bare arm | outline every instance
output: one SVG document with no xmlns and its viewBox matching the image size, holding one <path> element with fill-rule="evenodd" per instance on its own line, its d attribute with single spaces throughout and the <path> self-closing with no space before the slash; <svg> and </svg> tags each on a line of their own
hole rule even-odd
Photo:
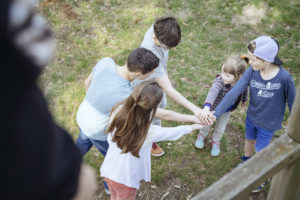
<svg viewBox="0 0 300 200">
<path fill-rule="evenodd" d="M 192 103 L 183 96 L 176 90 L 173 87 L 170 80 L 169 80 L 168 76 L 164 76 L 160 78 L 156 78 L 156 81 L 168 96 L 172 98 L 174 101 L 183 106 L 192 112 L 196 115 L 200 113 L 201 111 L 201 109 L 197 106 Z"/>
<path fill-rule="evenodd" d="M 164 109 L 158 108 L 156 112 L 155 117 L 160 119 L 163 120 L 179 122 L 185 122 L 198 123 L 202 124 L 202 123 L 197 117 L 193 115 L 183 114 L 170 110 L 166 110 Z"/>
<path fill-rule="evenodd" d="M 85 81 L 85 87 L 86 91 L 87 91 L 91 83 L 93 78 L 93 74 L 91 72 L 90 74 L 86 80 Z"/>
<path fill-rule="evenodd" d="M 85 164 L 82 164 L 79 176 L 79 180 L 76 194 L 75 195 L 73 198 L 73 200 L 79 200 L 83 199 L 90 200 L 94 199 L 94 196 L 97 188 L 96 177 L 94 170 L 90 167 Z"/>
<path fill-rule="evenodd" d="M 154 79 L 156 80 L 156 81 L 160 86 L 166 93 L 169 97 L 171 97 L 174 101 L 183 106 L 192 112 L 199 118 L 200 118 L 200 113 L 202 113 L 202 109 L 195 105 L 184 97 L 178 91 L 174 89 L 168 77 L 169 76 L 162 76 L 164 77 Z M 211 124 L 214 120 L 214 116 L 213 118 L 211 114 L 210 117 L 209 121 L 205 121 L 207 122 L 201 121 L 205 124 Z"/>
</svg>

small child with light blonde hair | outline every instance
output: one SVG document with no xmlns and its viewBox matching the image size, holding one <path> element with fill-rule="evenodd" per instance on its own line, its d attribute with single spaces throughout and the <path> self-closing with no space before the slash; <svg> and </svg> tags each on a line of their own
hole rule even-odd
<svg viewBox="0 0 300 200">
<path fill-rule="evenodd" d="M 239 79 L 242 75 L 246 69 L 247 65 L 245 61 L 239 56 L 232 56 L 223 64 L 221 74 L 216 77 L 208 94 L 204 104 L 203 112 L 201 115 L 202 118 L 205 119 L 207 118 L 211 110 L 214 110 L 216 108 L 223 98 Z M 240 102 L 242 101 L 242 107 L 247 100 L 247 88 L 239 97 L 235 102 L 235 103 L 227 108 L 226 112 L 221 115 L 216 122 L 215 128 L 212 139 L 212 145 L 211 156 L 219 156 L 220 152 L 220 141 L 223 135 L 225 130 L 232 111 L 236 109 Z M 200 149 L 204 148 L 204 143 L 207 136 L 211 127 L 212 126 L 207 126 L 202 128 L 199 133 L 197 139 L 195 143 L 196 148 L 200 148 Z"/>
</svg>

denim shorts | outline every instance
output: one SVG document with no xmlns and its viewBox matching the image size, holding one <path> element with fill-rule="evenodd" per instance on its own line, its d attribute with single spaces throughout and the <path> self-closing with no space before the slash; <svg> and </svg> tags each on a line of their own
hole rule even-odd
<svg viewBox="0 0 300 200">
<path fill-rule="evenodd" d="M 275 131 L 270 131 L 259 127 L 253 124 L 253 123 L 247 116 L 245 124 L 246 128 L 246 138 L 249 140 L 256 140 L 255 149 L 256 152 L 259 152 L 269 145 L 270 142 L 273 136 Z"/>
</svg>

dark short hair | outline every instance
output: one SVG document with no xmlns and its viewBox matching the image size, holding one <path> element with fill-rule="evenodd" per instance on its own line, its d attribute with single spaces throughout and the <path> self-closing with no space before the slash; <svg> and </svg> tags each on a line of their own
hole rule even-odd
<svg viewBox="0 0 300 200">
<path fill-rule="evenodd" d="M 164 17 L 157 19 L 154 24 L 154 33 L 156 38 L 162 43 L 167 46 L 171 48 L 176 46 L 180 43 L 181 39 L 181 30 L 176 18 L 172 17 Z"/>
<path fill-rule="evenodd" d="M 154 69 L 159 65 L 159 58 L 149 50 L 148 50 L 144 48 L 136 48 L 138 49 L 134 49 L 129 55 L 127 59 L 127 66 L 130 72 L 141 72 L 142 74 L 146 74 L 150 72 Z"/>
</svg>

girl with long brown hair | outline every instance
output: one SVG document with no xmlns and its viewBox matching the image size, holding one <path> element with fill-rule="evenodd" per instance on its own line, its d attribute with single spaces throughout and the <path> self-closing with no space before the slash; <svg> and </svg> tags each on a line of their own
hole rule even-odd
<svg viewBox="0 0 300 200">
<path fill-rule="evenodd" d="M 163 94 L 161 87 L 154 81 L 147 81 L 137 86 L 129 97 L 114 108 L 111 115 L 109 126 L 107 130 L 108 134 L 108 138 L 109 148 L 100 170 L 102 176 L 108 184 L 111 194 L 111 199 L 116 199 L 120 198 L 129 199 L 135 199 L 136 191 L 140 185 L 140 181 L 144 180 L 148 182 L 151 180 L 151 151 L 152 143 L 167 140 L 177 140 L 183 135 L 202 128 L 204 126 L 199 124 L 186 125 L 175 127 L 162 127 L 151 124 L 157 109 L 161 101 Z"/>
</svg>

